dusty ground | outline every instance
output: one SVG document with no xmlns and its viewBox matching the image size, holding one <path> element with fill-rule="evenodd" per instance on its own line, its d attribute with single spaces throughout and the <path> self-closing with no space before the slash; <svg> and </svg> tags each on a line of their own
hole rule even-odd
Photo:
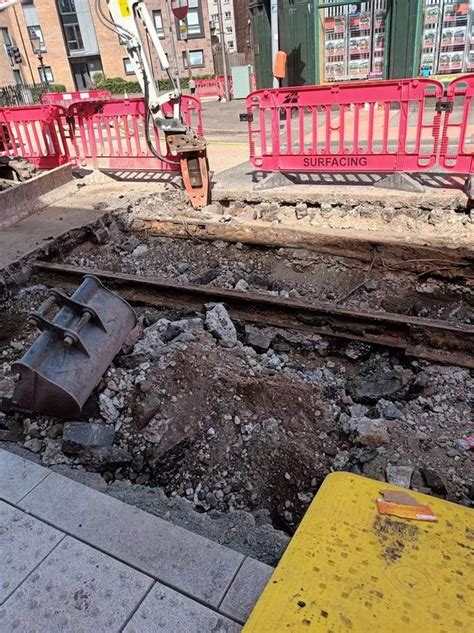
<svg viewBox="0 0 474 633">
<path fill-rule="evenodd" d="M 267 328 L 261 329 L 231 322 L 222 308 L 223 331 L 216 329 L 210 305 L 204 312 L 139 310 L 140 325 L 137 342 L 119 354 L 83 410 L 83 420 L 96 420 L 115 429 L 114 454 L 66 455 L 61 448 L 63 421 L 40 416 L 3 416 L 0 421 L 5 438 L 17 434 L 18 441 L 48 465 L 79 465 L 99 472 L 107 483 L 128 480 L 140 486 L 161 486 L 169 497 L 182 497 L 200 513 L 235 510 L 251 511 L 255 518 L 267 509 L 274 525 L 291 534 L 328 471 L 345 469 L 390 482 L 404 478 L 407 485 L 472 506 L 474 496 L 473 457 L 459 441 L 472 431 L 473 379 L 468 370 L 406 359 L 395 353 L 360 344 L 335 342 L 318 336 Z M 356 263 L 300 251 L 280 249 L 130 236 L 119 229 L 138 208 L 132 206 L 112 221 L 101 246 L 91 231 L 85 243 L 50 250 L 59 259 L 77 265 L 167 276 L 182 281 L 261 291 L 278 295 L 333 300 L 343 297 L 367 277 L 367 283 L 345 300 L 347 304 L 469 321 L 472 292 L 463 277 L 448 279 L 433 272 L 427 278 L 374 266 L 370 271 Z M 45 297 L 46 288 L 30 286 L 14 294 L 4 293 L 0 326 L 1 388 L 6 394 L 13 388 L 9 367 L 36 336 L 26 325 L 26 314 Z M 452 210 L 452 220 L 461 231 L 470 226 L 470 217 Z M 149 202 L 167 207 L 170 197 Z"/>
</svg>

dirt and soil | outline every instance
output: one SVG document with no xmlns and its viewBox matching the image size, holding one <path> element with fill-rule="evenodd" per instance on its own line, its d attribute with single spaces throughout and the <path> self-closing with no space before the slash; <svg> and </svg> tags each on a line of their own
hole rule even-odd
<svg viewBox="0 0 474 633">
<path fill-rule="evenodd" d="M 8 415 L 0 417 L 3 438 L 16 439 L 49 466 L 84 467 L 96 471 L 111 488 L 129 502 L 153 506 L 144 490 L 163 490 L 170 504 L 184 504 L 203 516 L 231 516 L 244 511 L 254 527 L 271 524 L 291 535 L 326 474 L 335 470 L 348 470 L 384 481 L 404 477 L 408 486 L 470 506 L 474 504 L 473 452 L 465 449 L 460 440 L 473 431 L 472 415 L 474 380 L 470 370 L 409 359 L 393 351 L 274 328 L 260 328 L 231 321 L 224 308 L 208 305 L 201 312 L 137 308 L 140 322 L 135 341 L 118 355 L 84 408 L 82 419 L 100 422 L 115 430 L 114 452 L 64 454 L 61 444 L 64 421 L 43 416 Z M 137 236 L 122 230 L 147 202 L 142 202 L 106 221 L 89 232 L 86 242 L 65 241 L 49 251 L 52 258 L 81 266 L 157 276 L 227 288 L 248 289 L 288 297 L 340 301 L 344 305 L 471 322 L 472 289 L 464 272 L 447 277 L 435 271 L 421 277 L 409 271 L 386 270 L 379 261 L 370 270 L 361 262 L 298 250 Z M 0 327 L 0 389 L 5 395 L 12 389 L 11 363 L 25 351 L 37 335 L 26 326 L 26 314 L 41 303 L 48 290 L 32 281 L 15 292 L 4 291 Z M 274 563 L 287 541 L 279 536 L 260 559 Z M 462 230 L 468 226 L 469 216 L 454 217 Z M 234 546 L 249 550 L 243 537 Z M 169 193 L 161 198 L 163 207 L 169 206 Z"/>
</svg>

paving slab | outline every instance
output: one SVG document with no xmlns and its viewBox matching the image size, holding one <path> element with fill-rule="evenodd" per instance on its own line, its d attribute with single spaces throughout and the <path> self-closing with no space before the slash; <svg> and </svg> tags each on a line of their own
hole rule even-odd
<svg viewBox="0 0 474 633">
<path fill-rule="evenodd" d="M 4 602 L 8 597 L 57 545 L 66 535 L 4 502 L 0 502 L 0 567 L 1 571 L 0 594 L 0 605 Z"/>
<path fill-rule="evenodd" d="M 100 632 L 119 633 L 154 582 L 151 578 L 70 537 L 66 537 L 63 541 L 38 567 L 0 608 L 1 631 L 20 633 L 95 633 Z"/>
<path fill-rule="evenodd" d="M 214 607 L 219 605 L 244 559 L 243 555 L 140 510 L 55 473 L 51 474 L 21 501 L 20 507 L 35 516 L 150 575 L 177 590 Z"/>
<path fill-rule="evenodd" d="M 222 613 L 239 622 L 245 623 L 254 607 L 259 597 L 274 571 L 272 567 L 254 559 L 250 558 L 246 558 L 244 562 L 222 602 L 219 609 Z"/>
<path fill-rule="evenodd" d="M 161 584 L 156 583 L 125 628 L 123 633 L 156 633 L 160 632 L 173 633 L 237 633 L 242 629 L 239 625 L 223 616 Z"/>
<path fill-rule="evenodd" d="M 45 478 L 49 475 L 49 471 L 45 468 L 11 453 L 0 449 L 0 499 L 4 499 L 12 503 L 18 503 L 22 498 Z"/>
</svg>

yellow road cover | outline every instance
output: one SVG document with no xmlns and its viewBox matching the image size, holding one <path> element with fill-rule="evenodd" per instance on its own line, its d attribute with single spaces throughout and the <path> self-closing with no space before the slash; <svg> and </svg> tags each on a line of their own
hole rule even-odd
<svg viewBox="0 0 474 633">
<path fill-rule="evenodd" d="M 408 491 L 420 504 L 429 506 L 437 518 L 436 522 L 417 521 L 379 514 L 377 507 L 380 490 L 405 490 L 394 486 L 348 473 L 333 473 L 326 478 L 255 607 L 243 631 L 247 633 L 311 632 L 328 633 L 474 633 L 474 510 L 416 492 Z"/>
</svg>

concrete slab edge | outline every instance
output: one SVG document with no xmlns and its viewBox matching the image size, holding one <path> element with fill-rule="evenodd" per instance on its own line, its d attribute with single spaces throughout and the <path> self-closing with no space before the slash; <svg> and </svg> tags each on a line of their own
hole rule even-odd
<svg viewBox="0 0 474 633">
<path fill-rule="evenodd" d="M 43 173 L 8 190 L 0 192 L 0 229 L 4 229 L 14 225 L 30 215 L 55 202 L 66 196 L 68 193 L 59 189 L 73 180 L 72 164 L 66 164 Z"/>
</svg>

